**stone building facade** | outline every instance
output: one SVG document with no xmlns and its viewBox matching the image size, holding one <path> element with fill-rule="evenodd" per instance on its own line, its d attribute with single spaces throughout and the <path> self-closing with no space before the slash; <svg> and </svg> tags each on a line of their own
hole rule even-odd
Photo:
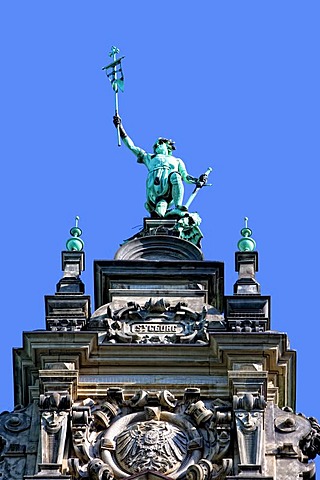
<svg viewBox="0 0 320 480">
<path fill-rule="evenodd" d="M 55 295 L 46 296 L 46 329 L 23 333 L 23 348 L 14 349 L 15 411 L 0 414 L 0 480 L 64 479 L 69 480 L 171 479 L 192 480 L 237 479 L 293 480 L 315 478 L 313 459 L 320 449 L 320 428 L 316 420 L 295 414 L 295 398 L 296 354 L 289 346 L 286 334 L 272 331 L 270 321 L 270 297 L 262 295 L 255 274 L 258 269 L 258 253 L 249 248 L 240 249 L 235 255 L 235 264 L 238 275 L 233 295 L 224 295 L 224 264 L 205 260 L 199 247 L 173 233 L 176 220 L 145 219 L 143 234 L 123 244 L 112 260 L 99 260 L 94 263 L 94 312 L 81 280 L 81 273 L 84 269 L 84 252 L 71 242 L 67 251 L 62 252 L 62 277 L 58 282 Z"/>
</svg>

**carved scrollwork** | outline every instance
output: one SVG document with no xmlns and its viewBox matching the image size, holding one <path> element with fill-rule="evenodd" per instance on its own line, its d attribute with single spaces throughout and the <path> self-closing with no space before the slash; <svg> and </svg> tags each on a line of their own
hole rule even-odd
<svg viewBox="0 0 320 480">
<path fill-rule="evenodd" d="M 220 461 L 227 453 L 230 446 L 231 437 L 230 433 L 231 429 L 231 423 L 232 419 L 230 406 L 224 405 L 218 406 L 213 406 L 212 413 L 213 413 L 208 427 L 210 446 L 207 456 L 207 458 L 214 462 Z"/>
<path fill-rule="evenodd" d="M 222 459 L 226 455 L 230 445 L 231 435 L 230 437 L 231 423 L 231 407 L 225 402 L 217 401 L 217 405 L 214 405 L 209 409 L 204 402 L 199 399 L 200 393 L 200 389 L 187 389 L 185 393 L 185 398 L 188 404 L 186 411 L 201 428 L 203 435 L 206 439 L 203 458 L 198 462 L 187 469 L 187 480 L 205 480 L 222 479 L 232 472 L 232 459 Z"/>
<path fill-rule="evenodd" d="M 120 405 L 122 405 L 123 401 L 123 393 L 121 389 L 114 390 L 110 389 L 108 393 L 108 400 L 104 402 L 99 410 L 95 410 L 92 412 L 94 425 L 97 431 L 108 428 L 113 418 L 118 415 L 121 411 Z"/>
<path fill-rule="evenodd" d="M 212 463 L 205 459 L 202 459 L 196 464 L 189 467 L 186 473 L 186 480 L 206 480 L 210 479 L 212 471 L 213 468 Z"/>
<path fill-rule="evenodd" d="M 314 459 L 318 455 L 320 455 L 320 426 L 318 420 L 314 417 L 306 417 L 300 413 L 299 415 L 305 418 L 309 421 L 311 425 L 311 429 L 309 433 L 300 441 L 299 445 L 304 455 L 306 455 L 310 459 Z"/>
<path fill-rule="evenodd" d="M 158 391 L 151 391 L 139 390 L 135 395 L 128 400 L 128 404 L 133 408 L 142 408 L 149 404 L 157 404 L 169 409 L 174 409 L 177 404 L 177 399 L 168 390 Z"/>
<path fill-rule="evenodd" d="M 142 306 L 134 302 L 129 302 L 120 308 L 115 308 L 112 303 L 100 307 L 92 316 L 90 322 L 90 328 L 96 328 L 104 330 L 106 333 L 104 341 L 114 343 L 208 343 L 208 328 L 215 323 L 219 324 L 219 330 L 224 323 L 224 319 L 215 308 L 209 305 L 205 306 L 201 312 L 197 312 L 192 309 L 184 302 L 179 302 L 175 305 L 171 305 L 167 300 L 161 298 L 153 299 L 151 298 Z"/>
<path fill-rule="evenodd" d="M 207 409 L 203 401 L 200 400 L 195 403 L 191 403 L 187 408 L 185 413 L 193 417 L 197 424 L 198 425 L 202 424 L 210 420 L 213 415 L 213 413 L 211 410 Z"/>
<path fill-rule="evenodd" d="M 53 410 L 67 410 L 71 408 L 72 403 L 72 399 L 70 395 L 66 392 L 51 392 L 44 394 L 40 395 L 39 402 L 39 408 L 42 410 L 52 411 Z"/>
<path fill-rule="evenodd" d="M 207 461 L 210 466 L 210 479 L 221 478 L 227 470 L 222 461 L 230 445 L 231 408 L 225 404 L 213 405 L 211 401 L 200 400 L 200 389 L 186 389 L 184 398 L 179 401 L 169 390 L 155 391 L 140 390 L 124 401 L 123 392 L 110 390 L 106 400 L 97 403 L 86 401 L 81 405 L 74 406 L 72 410 L 72 426 L 73 446 L 77 457 L 69 460 L 70 473 L 76 478 L 102 479 L 111 480 L 113 476 L 117 479 L 136 474 L 145 470 L 155 471 L 173 478 L 183 478 L 191 465 L 196 464 L 199 471 L 203 471 Z"/>
<path fill-rule="evenodd" d="M 264 410 L 267 404 L 263 396 L 258 394 L 254 395 L 250 393 L 247 393 L 240 397 L 236 395 L 234 395 L 234 409 L 238 409 L 247 411 L 258 410 Z"/>
<path fill-rule="evenodd" d="M 233 465 L 232 459 L 223 459 L 221 463 L 222 464 L 212 463 L 205 459 L 201 459 L 198 464 L 190 466 L 187 471 L 186 480 L 223 480 L 226 476 L 231 474 Z"/>
<path fill-rule="evenodd" d="M 82 462 L 87 463 L 92 458 L 90 454 L 90 446 L 91 442 L 90 433 L 90 425 L 92 420 L 90 407 L 88 406 L 78 407 L 74 407 L 72 411 L 72 437 L 74 449 L 78 457 Z"/>
<path fill-rule="evenodd" d="M 104 463 L 99 459 L 95 458 L 96 459 L 91 460 L 88 465 L 88 475 L 90 480 L 112 480 L 114 477 L 112 470 Z"/>
</svg>

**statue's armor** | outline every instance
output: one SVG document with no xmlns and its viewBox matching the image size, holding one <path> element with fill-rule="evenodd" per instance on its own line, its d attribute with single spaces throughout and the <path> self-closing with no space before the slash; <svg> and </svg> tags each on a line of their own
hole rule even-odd
<svg viewBox="0 0 320 480">
<path fill-rule="evenodd" d="M 141 152 L 137 161 L 145 164 L 149 171 L 146 183 L 147 203 L 146 205 L 148 210 L 153 210 L 155 205 L 162 199 L 166 201 L 169 206 L 172 201 L 177 205 L 181 205 L 183 197 L 183 187 L 182 178 L 186 180 L 187 174 L 184 164 L 181 159 L 168 155 L 160 154 L 152 155 L 145 152 Z"/>
<path fill-rule="evenodd" d="M 162 153 L 157 153 L 151 154 L 140 148 L 135 145 L 130 137 L 129 138 L 122 127 L 122 133 L 123 143 L 136 155 L 138 163 L 144 163 L 149 171 L 146 183 L 146 193 L 147 199 L 145 206 L 150 213 L 155 212 L 162 217 L 165 215 L 169 207 L 173 204 L 177 207 L 181 207 L 183 203 L 184 188 L 183 181 L 190 183 L 195 183 L 196 179 L 188 175 L 184 162 L 179 158 L 174 157 L 170 154 Z"/>
</svg>

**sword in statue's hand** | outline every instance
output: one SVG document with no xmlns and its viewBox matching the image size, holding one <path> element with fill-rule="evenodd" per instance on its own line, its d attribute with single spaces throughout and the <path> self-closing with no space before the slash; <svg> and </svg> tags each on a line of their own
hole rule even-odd
<svg viewBox="0 0 320 480">
<path fill-rule="evenodd" d="M 191 204 L 201 189 L 205 186 L 211 186 L 211 184 L 207 184 L 208 175 L 209 175 L 213 168 L 209 167 L 208 168 L 198 179 L 194 190 L 190 196 L 188 200 L 184 206 L 188 209 Z"/>
<path fill-rule="evenodd" d="M 116 56 L 119 52 L 119 48 L 112 46 L 109 56 L 113 58 L 113 62 L 105 67 L 102 68 L 102 70 L 105 70 L 106 74 L 110 81 L 113 89 L 115 93 L 115 116 L 118 117 L 119 113 L 118 95 L 119 89 L 123 92 L 124 90 L 124 77 L 121 62 L 124 56 L 117 59 Z M 117 125 L 118 146 L 121 146 L 120 127 L 121 126 Z"/>
</svg>

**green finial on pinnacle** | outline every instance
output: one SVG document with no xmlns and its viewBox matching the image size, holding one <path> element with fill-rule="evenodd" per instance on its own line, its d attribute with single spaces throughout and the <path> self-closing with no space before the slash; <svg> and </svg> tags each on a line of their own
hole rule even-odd
<svg viewBox="0 0 320 480">
<path fill-rule="evenodd" d="M 75 216 L 75 226 L 71 228 L 70 233 L 72 236 L 72 238 L 68 239 L 66 243 L 66 247 L 68 251 L 82 251 L 84 246 L 84 244 L 83 240 L 79 238 L 82 234 L 82 230 L 78 227 L 79 216 Z"/>
<path fill-rule="evenodd" d="M 244 218 L 245 223 L 245 227 L 241 229 L 241 231 L 240 232 L 243 238 L 240 239 L 237 244 L 239 251 L 243 252 L 247 252 L 255 250 L 256 244 L 255 240 L 251 238 L 252 232 L 252 231 L 248 226 L 248 217 Z"/>
</svg>

